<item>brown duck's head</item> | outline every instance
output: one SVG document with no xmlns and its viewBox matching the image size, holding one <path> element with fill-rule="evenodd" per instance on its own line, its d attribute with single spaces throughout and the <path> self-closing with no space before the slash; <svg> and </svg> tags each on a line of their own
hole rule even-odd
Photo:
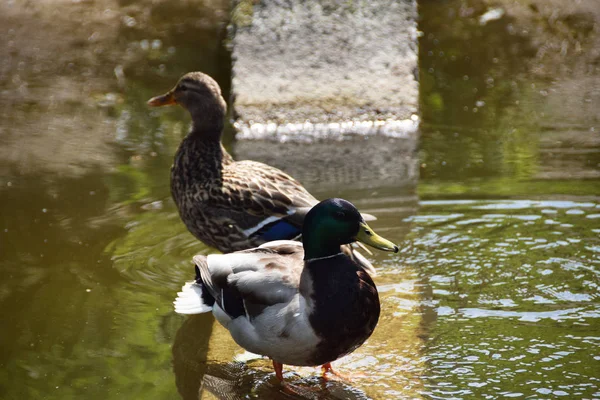
<svg viewBox="0 0 600 400">
<path fill-rule="evenodd" d="M 226 104 L 221 94 L 221 90 L 216 81 L 206 74 L 199 72 L 191 72 L 186 74 L 180 79 L 175 87 L 165 94 L 154 97 L 148 101 L 148 105 L 154 107 L 177 104 L 180 105 L 189 111 L 196 127 L 216 124 L 222 126 L 223 120 L 226 110 Z"/>
</svg>

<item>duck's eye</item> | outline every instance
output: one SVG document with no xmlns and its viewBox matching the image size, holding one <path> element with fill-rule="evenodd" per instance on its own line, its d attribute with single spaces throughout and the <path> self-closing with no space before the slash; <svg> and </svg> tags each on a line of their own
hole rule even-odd
<svg viewBox="0 0 600 400">
<path fill-rule="evenodd" d="M 341 219 L 345 219 L 346 216 L 344 212 L 339 211 L 335 213 L 336 218 Z"/>
<path fill-rule="evenodd" d="M 182 86 L 179 86 L 178 90 L 181 91 L 187 91 L 187 87 L 184 85 L 180 85 Z"/>
</svg>

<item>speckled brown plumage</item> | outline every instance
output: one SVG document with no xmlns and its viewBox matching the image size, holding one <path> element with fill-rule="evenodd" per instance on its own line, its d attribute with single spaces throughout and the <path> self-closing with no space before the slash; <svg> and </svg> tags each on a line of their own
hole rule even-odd
<svg viewBox="0 0 600 400">
<path fill-rule="evenodd" d="M 225 253 L 257 246 L 265 242 L 259 235 L 246 235 L 244 231 L 255 226 L 268 217 L 274 216 L 286 218 L 291 208 L 309 208 L 318 202 L 295 179 L 277 169 L 261 163 L 250 161 L 235 162 L 219 142 L 198 137 L 193 131 L 184 140 L 178 150 L 171 171 L 171 191 L 181 217 L 189 231 L 199 239 Z"/>
</svg>

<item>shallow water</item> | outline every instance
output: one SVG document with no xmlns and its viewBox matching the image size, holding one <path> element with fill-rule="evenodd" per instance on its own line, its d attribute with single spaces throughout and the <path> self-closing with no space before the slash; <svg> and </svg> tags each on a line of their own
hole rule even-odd
<svg viewBox="0 0 600 400">
<path fill-rule="evenodd" d="M 383 312 L 378 327 L 368 343 L 335 364 L 355 380 L 347 383 L 322 383 L 315 368 L 290 368 L 288 376 L 302 386 L 324 390 L 301 392 L 306 398 L 596 398 L 600 397 L 600 154 L 598 141 L 600 98 L 593 85 L 583 85 L 577 96 L 567 96 L 571 84 L 586 82 L 599 71 L 565 75 L 553 70 L 540 76 L 533 33 L 523 34 L 519 18 L 508 15 L 482 25 L 479 19 L 487 10 L 480 1 L 448 2 L 421 2 L 420 55 L 422 125 L 419 152 L 402 154 L 402 160 L 381 159 L 401 168 L 382 168 L 376 177 L 353 166 L 326 174 L 311 169 L 311 163 L 292 163 L 283 153 L 267 154 L 270 162 L 292 171 L 317 197 L 343 196 L 379 218 L 372 227 L 401 246 L 400 254 L 375 253 Z M 0 337 L 0 399 L 152 399 L 195 398 L 206 373 L 205 387 L 222 398 L 290 398 L 277 390 L 268 361 L 231 362 L 244 354 L 210 315 L 184 317 L 174 314 L 171 303 L 181 284 L 192 277 L 191 255 L 210 251 L 186 232 L 168 195 L 168 170 L 178 142 L 187 129 L 187 116 L 180 110 L 148 110 L 143 101 L 167 89 L 182 72 L 198 68 L 216 75 L 227 90 L 229 62 L 225 51 L 213 43 L 223 37 L 223 22 L 228 13 L 210 8 L 149 8 L 147 15 L 125 0 L 113 9 L 137 20 L 120 19 L 122 37 L 111 46 L 128 50 L 121 62 L 128 80 L 123 88 L 114 82 L 112 58 L 82 77 L 92 88 L 71 91 L 57 92 L 64 72 L 43 69 L 35 75 L 17 62 L 6 68 L 13 78 L 2 80 L 3 121 L 0 190 L 0 308 L 3 322 Z M 248 152 L 244 145 L 226 138 L 234 154 Z M 74 44 L 75 70 L 87 61 Z M 364 141 L 366 151 L 378 156 L 378 141 Z M 101 3 L 80 2 L 72 6 L 84 11 Z M 30 78 L 27 88 L 13 93 L 13 85 Z M 576 71 L 578 58 L 573 56 L 569 67 Z M 410 169 L 420 170 L 418 183 Z"/>
</svg>

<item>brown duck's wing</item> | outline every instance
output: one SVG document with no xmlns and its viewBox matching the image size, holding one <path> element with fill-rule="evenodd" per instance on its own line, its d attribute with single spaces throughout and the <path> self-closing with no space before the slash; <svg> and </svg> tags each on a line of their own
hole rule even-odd
<svg viewBox="0 0 600 400">
<path fill-rule="evenodd" d="M 223 187 L 236 197 L 236 203 L 241 204 L 254 215 L 279 215 L 289 214 L 288 210 L 292 208 L 296 210 L 297 218 L 289 217 L 290 221 L 298 220 L 301 226 L 304 217 L 311 208 L 318 203 L 317 199 L 308 192 L 297 180 L 278 169 L 259 162 L 246 160 L 237 162 L 227 168 L 223 174 Z M 373 215 L 362 213 L 363 218 L 368 222 L 376 219 Z"/>
<path fill-rule="evenodd" d="M 252 214 L 268 216 L 273 215 L 285 216 L 291 214 L 290 210 L 302 207 L 311 207 L 318 202 L 298 181 L 280 170 L 262 163 L 251 161 L 240 161 L 227 166 L 223 172 L 223 187 L 224 193 L 230 200 L 232 206 L 243 209 Z"/>
<path fill-rule="evenodd" d="M 300 183 L 288 175 L 277 169 L 261 163 L 250 161 L 243 161 L 230 164 L 224 167 L 222 173 L 222 184 L 218 187 L 210 188 L 209 202 L 212 209 L 223 218 L 229 218 L 230 222 L 242 230 L 246 237 L 261 235 L 278 221 L 285 220 L 289 226 L 279 226 L 267 236 L 266 240 L 289 239 L 299 234 L 304 216 L 309 209 L 318 202 Z M 282 237 L 277 234 L 282 231 Z"/>
<path fill-rule="evenodd" d="M 228 164 L 223 168 L 221 186 L 212 190 L 209 199 L 214 216 L 209 217 L 214 221 L 221 220 L 223 225 L 235 226 L 243 237 L 248 238 L 254 244 L 275 240 L 288 239 L 299 239 L 304 219 L 307 213 L 318 201 L 296 180 L 278 169 L 259 162 L 245 160 Z M 365 220 L 375 219 L 371 215 L 364 214 Z"/>
</svg>

